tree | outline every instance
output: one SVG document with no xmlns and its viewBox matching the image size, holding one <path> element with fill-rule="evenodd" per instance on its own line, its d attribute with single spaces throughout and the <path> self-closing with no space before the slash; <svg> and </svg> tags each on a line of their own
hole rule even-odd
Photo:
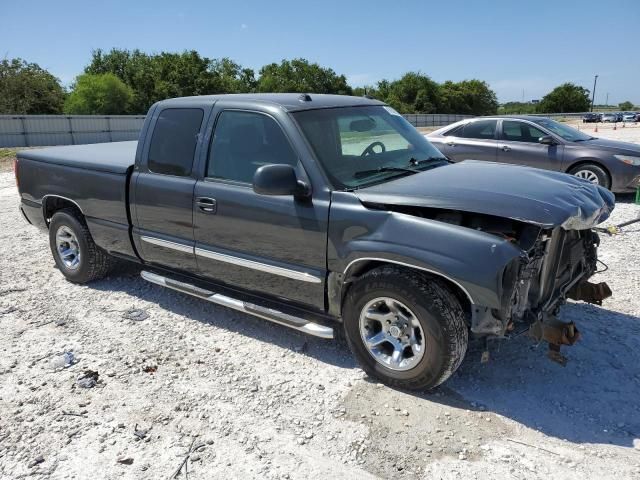
<svg viewBox="0 0 640 480">
<path fill-rule="evenodd" d="M 257 85 L 257 92 L 294 92 L 350 95 L 352 91 L 344 75 L 339 75 L 330 68 L 324 68 L 315 63 L 310 63 L 305 59 L 300 58 L 291 60 L 282 60 L 280 64 L 274 63 L 263 66 L 260 70 Z"/>
<path fill-rule="evenodd" d="M 621 103 L 620 102 L 618 106 L 620 110 L 625 111 L 633 110 L 634 108 L 634 104 L 630 101 L 625 101 Z"/>
<path fill-rule="evenodd" d="M 583 112 L 589 110 L 590 105 L 589 90 L 572 83 L 564 83 L 554 89 L 548 94 L 542 98 L 537 109 L 539 113 L 560 113 Z"/>
<path fill-rule="evenodd" d="M 440 98 L 438 102 L 440 105 L 438 113 L 468 114 L 466 115 L 491 115 L 497 113 L 498 103 L 496 95 L 486 82 L 475 79 L 458 82 L 447 81 L 441 85 L 439 90 Z"/>
<path fill-rule="evenodd" d="M 85 73 L 96 74 L 113 73 L 133 90 L 134 97 L 130 105 L 130 113 L 145 113 L 151 105 L 157 101 L 172 97 L 226 93 L 238 93 L 252 91 L 257 87 L 253 70 L 244 68 L 227 58 L 215 59 L 200 56 L 196 51 L 185 51 L 181 53 L 162 52 L 158 54 L 150 55 L 137 50 L 127 50 L 113 49 L 107 53 L 97 49 L 93 52 L 91 62 L 85 69 Z"/>
<path fill-rule="evenodd" d="M 16 58 L 11 60 L 5 59 L 0 62 L 0 114 L 56 114 L 61 113 L 65 97 L 65 92 L 58 79 L 35 63 L 27 63 L 24 59 Z"/>
<path fill-rule="evenodd" d="M 66 101 L 64 107 L 65 114 L 100 114 L 105 115 L 122 114 L 127 113 L 129 105 L 133 97 L 132 89 L 112 73 L 107 73 L 103 74 L 85 74 L 78 76 Z"/>
<path fill-rule="evenodd" d="M 378 83 L 377 94 L 376 98 L 384 101 L 389 104 L 395 109 L 402 113 L 434 113 L 438 111 L 439 101 L 439 88 L 438 84 L 425 75 L 418 72 L 408 72 L 399 79 L 394 81 L 383 80 Z"/>
</svg>

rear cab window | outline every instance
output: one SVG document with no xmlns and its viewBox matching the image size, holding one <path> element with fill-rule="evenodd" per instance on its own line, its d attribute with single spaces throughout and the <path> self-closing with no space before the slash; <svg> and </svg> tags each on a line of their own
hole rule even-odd
<svg viewBox="0 0 640 480">
<path fill-rule="evenodd" d="M 204 114 L 204 110 L 197 108 L 168 108 L 161 112 L 154 126 L 148 154 L 148 170 L 154 173 L 177 176 L 189 176 L 192 170 L 195 152 Z"/>
</svg>

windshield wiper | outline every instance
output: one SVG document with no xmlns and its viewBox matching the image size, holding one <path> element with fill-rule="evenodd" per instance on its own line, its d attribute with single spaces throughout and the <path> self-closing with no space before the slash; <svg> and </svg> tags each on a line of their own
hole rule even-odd
<svg viewBox="0 0 640 480">
<path fill-rule="evenodd" d="M 423 159 L 418 160 L 412 157 L 409 161 L 409 165 L 412 166 L 417 166 L 429 163 L 441 162 L 452 163 L 445 157 L 430 157 Z"/>
<path fill-rule="evenodd" d="M 387 172 L 400 172 L 405 175 L 419 173 L 419 171 L 414 169 L 407 168 L 401 167 L 383 166 L 375 169 L 371 169 L 359 171 L 354 173 L 353 176 L 355 178 L 361 178 L 380 173 Z"/>
</svg>

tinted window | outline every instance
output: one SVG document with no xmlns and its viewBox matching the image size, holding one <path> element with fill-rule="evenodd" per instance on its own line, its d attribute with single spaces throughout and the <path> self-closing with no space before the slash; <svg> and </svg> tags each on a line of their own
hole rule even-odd
<svg viewBox="0 0 640 480">
<path fill-rule="evenodd" d="M 208 162 L 207 176 L 248 183 L 252 182 L 255 171 L 261 166 L 269 164 L 288 164 L 293 166 L 297 165 L 297 158 L 282 130 L 273 118 L 257 113 L 234 111 L 224 111 L 220 116 L 216 125 Z"/>
<path fill-rule="evenodd" d="M 517 121 L 505 121 L 502 122 L 503 138 L 510 141 L 524 142 L 537 143 L 539 138 L 547 134 L 545 132 L 526 123 Z"/>
<path fill-rule="evenodd" d="M 455 136 L 453 137 L 461 136 L 464 128 L 464 124 L 456 127 L 444 133 L 444 136 Z"/>
<path fill-rule="evenodd" d="M 197 140 L 203 117 L 203 110 L 186 108 L 184 109 L 166 109 L 162 111 L 155 125 L 151 141 L 149 152 L 148 166 L 150 171 L 163 174 L 181 176 L 188 176 L 191 172 Z"/>
<path fill-rule="evenodd" d="M 471 122 L 466 124 L 461 134 L 457 135 L 464 138 L 485 139 L 494 139 L 497 124 L 497 120 L 481 120 L 479 121 Z"/>
</svg>

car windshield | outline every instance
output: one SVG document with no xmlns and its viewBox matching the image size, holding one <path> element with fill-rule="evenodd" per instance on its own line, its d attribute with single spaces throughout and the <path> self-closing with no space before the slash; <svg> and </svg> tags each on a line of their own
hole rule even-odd
<svg viewBox="0 0 640 480">
<path fill-rule="evenodd" d="M 576 142 L 585 141 L 594 138 L 583 133 L 578 130 L 550 119 L 540 119 L 535 122 L 567 141 Z"/>
<path fill-rule="evenodd" d="M 422 171 L 447 162 L 446 157 L 396 111 L 387 106 L 367 106 L 299 111 L 293 115 L 309 142 L 330 181 L 336 189 L 354 189 Z"/>
</svg>

